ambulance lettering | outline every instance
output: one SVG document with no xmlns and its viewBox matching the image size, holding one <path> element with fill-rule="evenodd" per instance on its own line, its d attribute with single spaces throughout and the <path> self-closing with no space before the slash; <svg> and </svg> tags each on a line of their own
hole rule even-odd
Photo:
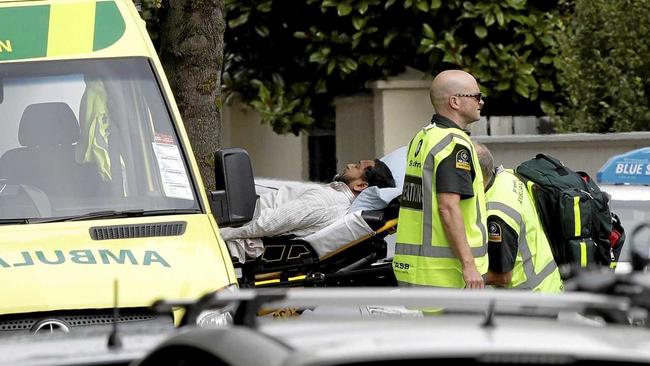
<svg viewBox="0 0 650 366">
<path fill-rule="evenodd" d="M 142 261 L 138 261 L 138 257 L 130 250 L 119 250 L 119 252 L 105 249 L 94 250 L 88 249 L 82 250 L 72 250 L 66 253 L 60 250 L 46 251 L 34 251 L 36 252 L 22 251 L 13 261 L 9 260 L 9 256 L 0 257 L 0 268 L 21 267 L 39 265 L 60 265 L 66 262 L 75 264 L 92 265 L 103 264 L 107 265 L 116 264 L 125 264 L 147 266 L 160 266 L 170 268 L 171 266 L 158 251 L 146 250 L 141 257 Z"/>
<path fill-rule="evenodd" d="M 0 40 L 0 53 L 6 52 L 8 53 L 12 53 L 13 51 L 12 45 L 11 44 L 11 40 Z"/>
</svg>

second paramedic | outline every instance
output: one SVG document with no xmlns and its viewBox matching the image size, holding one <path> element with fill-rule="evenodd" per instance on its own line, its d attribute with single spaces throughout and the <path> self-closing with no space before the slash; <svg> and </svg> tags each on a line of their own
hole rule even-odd
<svg viewBox="0 0 650 366">
<path fill-rule="evenodd" d="M 448 70 L 440 73 L 433 80 L 430 90 L 431 101 L 436 111 L 429 125 L 420 130 L 409 144 L 403 193 L 401 200 L 393 269 L 399 284 L 403 286 L 428 286 L 458 288 L 484 288 L 483 276 L 488 270 L 486 239 L 486 217 L 483 178 L 475 151 L 466 129 L 472 123 L 480 119 L 480 111 L 484 104 L 478 84 L 473 76 L 461 70 Z"/>
<path fill-rule="evenodd" d="M 532 197 L 524 182 L 510 170 L 499 167 L 493 170 L 493 159 L 489 150 L 482 144 L 474 143 L 484 175 L 486 189 L 489 266 L 487 281 L 488 285 L 550 293 L 555 293 L 563 291 L 563 285 L 558 268 L 552 254 L 549 242 L 545 234 Z"/>
</svg>

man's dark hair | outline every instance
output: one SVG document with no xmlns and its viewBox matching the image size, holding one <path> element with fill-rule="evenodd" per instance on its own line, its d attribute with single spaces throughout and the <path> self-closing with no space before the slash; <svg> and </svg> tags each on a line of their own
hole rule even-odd
<svg viewBox="0 0 650 366">
<path fill-rule="evenodd" d="M 375 166 L 366 168 L 364 172 L 364 178 L 369 186 L 376 186 L 380 188 L 389 187 L 395 187 L 395 182 L 391 172 L 389 168 L 385 163 L 378 159 L 374 159 Z"/>
</svg>

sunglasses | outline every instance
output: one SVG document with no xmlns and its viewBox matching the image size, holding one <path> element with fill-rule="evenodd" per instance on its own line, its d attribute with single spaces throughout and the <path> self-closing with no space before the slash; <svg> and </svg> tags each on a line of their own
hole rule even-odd
<svg viewBox="0 0 650 366">
<path fill-rule="evenodd" d="M 474 98 L 477 102 L 481 102 L 482 100 L 482 93 L 480 92 L 473 94 L 454 94 L 454 96 L 461 97 L 470 97 Z"/>
</svg>

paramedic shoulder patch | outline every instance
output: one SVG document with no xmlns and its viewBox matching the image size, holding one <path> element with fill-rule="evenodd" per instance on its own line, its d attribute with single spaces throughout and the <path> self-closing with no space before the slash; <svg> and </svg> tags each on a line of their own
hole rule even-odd
<svg viewBox="0 0 650 366">
<path fill-rule="evenodd" d="M 471 170 L 470 159 L 471 157 L 468 150 L 464 149 L 460 149 L 457 153 L 455 158 L 456 160 L 456 168 L 465 170 L 469 171 Z"/>
<path fill-rule="evenodd" d="M 490 242 L 497 243 L 501 243 L 502 241 L 502 230 L 500 226 L 500 225 L 495 222 L 488 222 L 488 241 Z"/>
</svg>

